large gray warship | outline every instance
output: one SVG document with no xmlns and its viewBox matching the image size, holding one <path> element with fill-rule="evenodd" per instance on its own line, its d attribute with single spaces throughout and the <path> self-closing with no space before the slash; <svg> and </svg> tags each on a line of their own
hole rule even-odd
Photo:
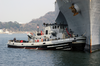
<svg viewBox="0 0 100 66">
<path fill-rule="evenodd" d="M 56 0 L 55 5 L 56 19 L 54 20 L 58 23 L 61 23 L 66 24 L 64 23 L 68 24 L 69 31 L 70 30 L 72 30 L 74 34 L 78 35 L 78 36 L 82 35 L 86 36 L 86 41 L 85 50 L 87 50 L 91 53 L 92 52 L 100 49 L 100 0 Z"/>
</svg>

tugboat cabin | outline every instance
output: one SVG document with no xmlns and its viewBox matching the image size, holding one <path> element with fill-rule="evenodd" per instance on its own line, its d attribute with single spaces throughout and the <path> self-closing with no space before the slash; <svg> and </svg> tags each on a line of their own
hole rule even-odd
<svg viewBox="0 0 100 66">
<path fill-rule="evenodd" d="M 37 32 L 35 37 L 34 40 L 36 42 L 50 41 L 55 40 L 61 39 L 65 39 L 67 36 L 68 35 L 66 31 L 66 28 L 68 28 L 66 24 L 55 24 L 57 23 L 51 24 L 44 24 L 46 23 L 43 24 L 45 28 L 43 33 L 41 30 L 41 32 Z"/>
</svg>

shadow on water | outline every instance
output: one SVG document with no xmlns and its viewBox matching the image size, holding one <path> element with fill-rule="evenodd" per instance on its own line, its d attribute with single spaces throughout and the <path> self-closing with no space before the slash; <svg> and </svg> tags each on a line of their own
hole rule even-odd
<svg viewBox="0 0 100 66">
<path fill-rule="evenodd" d="M 54 58 L 53 61 L 54 65 L 57 66 L 99 66 L 100 65 L 99 61 L 100 63 L 100 56 L 99 58 L 100 52 L 93 53 L 91 54 L 86 52 L 74 51 L 56 51 L 55 53 L 54 51 L 53 58 Z"/>
<path fill-rule="evenodd" d="M 18 39 L 23 39 L 23 40 L 25 39 L 26 41 L 27 37 L 28 36 L 20 34 L 16 34 L 14 35 L 0 35 L 0 66 L 100 66 L 100 51 L 96 52 L 90 54 L 90 53 L 83 51 L 69 51 L 53 50 L 34 50 L 26 49 L 22 49 L 8 48 L 6 42 L 7 44 L 7 41 L 15 37 Z"/>
</svg>

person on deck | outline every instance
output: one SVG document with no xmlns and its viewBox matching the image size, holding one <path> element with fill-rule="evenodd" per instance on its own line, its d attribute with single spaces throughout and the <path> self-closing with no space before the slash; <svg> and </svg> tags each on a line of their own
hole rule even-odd
<svg viewBox="0 0 100 66">
<path fill-rule="evenodd" d="M 16 38 L 14 38 L 13 41 L 16 42 Z"/>
</svg>

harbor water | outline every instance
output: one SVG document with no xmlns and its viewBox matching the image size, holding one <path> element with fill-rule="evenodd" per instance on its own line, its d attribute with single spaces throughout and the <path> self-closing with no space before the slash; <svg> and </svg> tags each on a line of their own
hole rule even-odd
<svg viewBox="0 0 100 66">
<path fill-rule="evenodd" d="M 90 54 L 90 53 L 83 51 L 70 51 L 54 50 L 36 50 L 26 49 L 12 48 L 8 48 L 7 45 L 8 40 L 12 40 L 15 36 L 18 41 L 19 38 L 19 40 L 23 39 L 21 40 L 28 40 L 27 35 L 25 34 L 0 34 L 0 66 L 100 66 L 100 51 L 95 52 Z"/>
</svg>

